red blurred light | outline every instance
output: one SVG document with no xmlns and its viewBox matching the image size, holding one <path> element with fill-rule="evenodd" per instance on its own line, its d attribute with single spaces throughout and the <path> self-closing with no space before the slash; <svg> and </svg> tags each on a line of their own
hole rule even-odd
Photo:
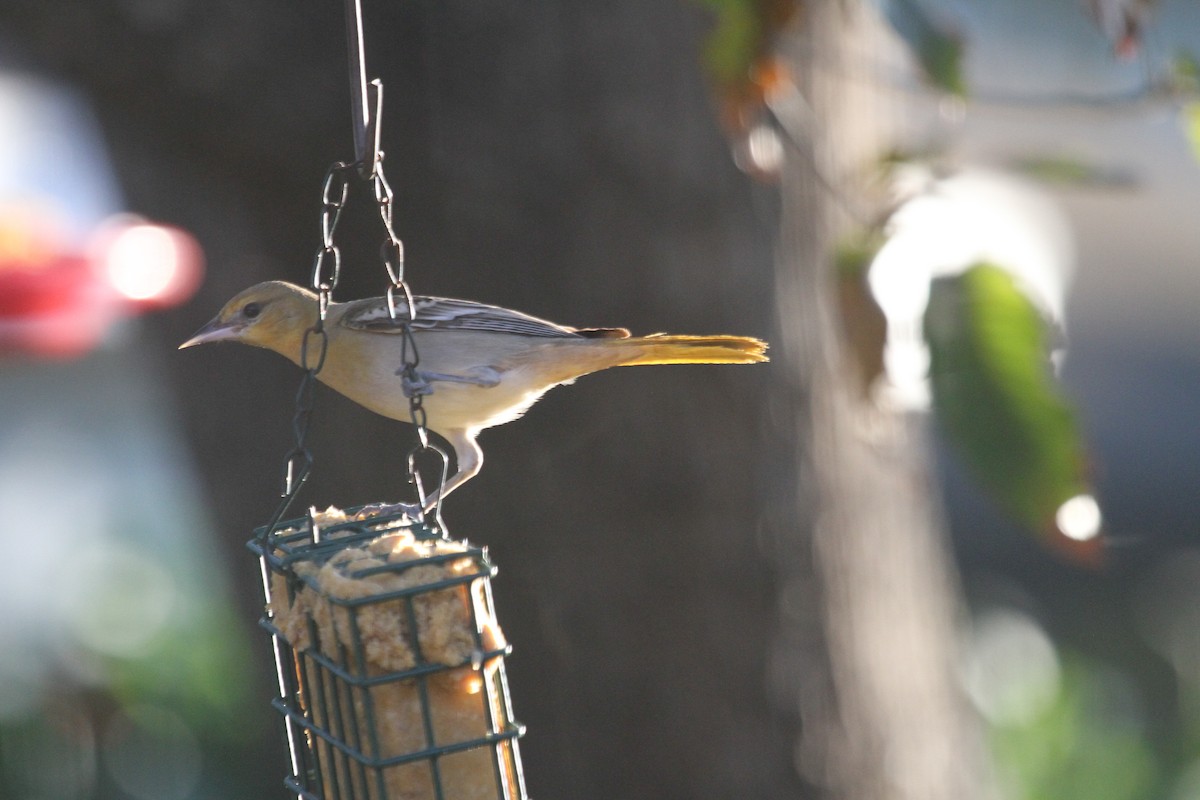
<svg viewBox="0 0 1200 800">
<path fill-rule="evenodd" d="M 82 355 L 100 343 L 110 326 L 118 319 L 145 311 L 170 307 L 188 299 L 198 287 L 204 269 L 201 248 L 192 236 L 177 228 L 129 221 L 125 218 L 102 227 L 85 253 L 57 253 L 47 249 L 0 257 L 0 354 L 23 353 L 44 357 L 71 357 Z"/>
<path fill-rule="evenodd" d="M 203 271 L 203 260 L 200 247 L 191 235 L 178 228 L 148 224 L 122 225 L 105 234 L 98 252 L 103 278 L 119 298 L 141 307 L 158 308 L 171 307 L 188 299 L 198 287 Z"/>
</svg>

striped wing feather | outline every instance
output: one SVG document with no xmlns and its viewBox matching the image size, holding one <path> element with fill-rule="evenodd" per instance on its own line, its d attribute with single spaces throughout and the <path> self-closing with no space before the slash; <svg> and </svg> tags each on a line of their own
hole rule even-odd
<svg viewBox="0 0 1200 800">
<path fill-rule="evenodd" d="M 482 331 L 551 338 L 579 338 L 580 334 L 573 329 L 501 307 L 457 299 L 421 296 L 414 298 L 415 316 L 412 326 L 414 331 Z M 340 324 L 351 329 L 385 333 L 399 333 L 408 318 L 408 310 L 404 302 L 397 305 L 395 319 L 390 315 L 386 299 L 374 299 L 359 302 L 342 317 Z"/>
</svg>

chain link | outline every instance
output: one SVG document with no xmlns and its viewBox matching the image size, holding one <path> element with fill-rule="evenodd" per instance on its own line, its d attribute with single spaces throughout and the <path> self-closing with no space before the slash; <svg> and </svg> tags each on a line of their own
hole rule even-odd
<svg viewBox="0 0 1200 800">
<path fill-rule="evenodd" d="M 349 180 L 353 167 L 343 162 L 337 162 L 330 167 L 324 179 L 321 195 L 322 206 L 320 218 L 321 244 L 315 257 L 311 281 L 312 289 L 317 292 L 319 300 L 317 328 L 322 328 L 333 290 L 340 279 L 341 261 L 340 251 L 335 242 L 335 232 L 349 194 Z"/>
<path fill-rule="evenodd" d="M 394 229 L 393 192 L 382 169 L 382 153 L 373 177 L 373 185 L 376 202 L 385 234 L 385 239 L 381 246 L 381 259 L 393 287 L 401 287 L 405 284 L 404 265 L 404 247 Z"/>
<path fill-rule="evenodd" d="M 409 452 L 407 458 L 408 482 L 415 487 L 418 499 L 418 517 L 445 534 L 441 511 L 441 495 L 448 478 L 449 457 L 445 451 L 431 443 L 423 398 L 432 391 L 418 371 L 420 360 L 413 329 L 417 311 L 414 296 L 405 279 L 403 244 L 394 229 L 393 192 L 383 172 L 381 152 L 366 179 L 372 182 L 375 202 L 384 231 L 384 240 L 380 249 L 381 259 L 389 280 L 386 299 L 389 316 L 400 323 L 401 331 L 401 367 L 396 373 L 401 376 L 402 389 L 409 401 L 411 421 L 416 431 L 417 443 Z M 316 377 L 325 364 L 329 342 L 325 324 L 334 291 L 340 279 L 341 253 L 335 239 L 337 226 L 349 196 L 351 179 L 363 174 L 358 165 L 336 162 L 327 172 L 322 186 L 320 224 L 321 243 L 314 258 L 310 285 L 318 297 L 316 321 L 305 332 L 301 343 L 300 364 L 304 372 L 296 397 L 292 427 L 295 444 L 286 456 L 283 494 L 280 505 L 266 530 L 272 533 L 310 473 L 314 460 L 306 443 L 314 405 Z M 431 520 L 427 518 L 428 497 L 416 462 L 421 453 L 429 453 L 440 460 L 440 480 Z"/>
<path fill-rule="evenodd" d="M 432 390 L 418 371 L 420 359 L 413 328 L 417 318 L 416 303 L 411 289 L 405 279 L 404 247 L 394 228 L 394 195 L 382 167 L 383 154 L 379 153 L 372 176 L 375 200 L 385 234 L 380 250 L 381 260 L 390 282 L 386 295 L 387 306 L 391 319 L 400 321 L 402 348 L 401 369 L 397 372 L 401 376 L 403 390 L 409 401 L 410 418 L 417 435 L 417 444 L 408 454 L 407 465 L 409 482 L 416 488 L 421 515 L 425 516 L 428 499 L 417 464 L 418 457 L 423 453 L 431 454 L 440 461 L 440 479 L 432 514 L 432 524 L 437 530 L 446 531 L 442 515 L 442 491 L 448 479 L 449 457 L 445 451 L 431 443 L 423 400 Z"/>
<path fill-rule="evenodd" d="M 315 399 L 315 387 L 318 373 L 323 369 L 328 353 L 328 335 L 325 324 L 333 292 L 340 280 L 341 254 L 335 242 L 335 232 L 349 194 L 349 176 L 354 167 L 338 161 L 328 169 L 322 186 L 320 223 L 321 243 L 314 259 L 310 285 L 316 294 L 317 313 L 314 323 L 304 331 L 300 351 L 300 366 L 304 371 L 296 396 L 292 427 L 294 446 L 285 456 L 284 483 L 281 501 L 266 530 L 271 534 L 310 475 L 314 460 L 307 441 Z"/>
</svg>

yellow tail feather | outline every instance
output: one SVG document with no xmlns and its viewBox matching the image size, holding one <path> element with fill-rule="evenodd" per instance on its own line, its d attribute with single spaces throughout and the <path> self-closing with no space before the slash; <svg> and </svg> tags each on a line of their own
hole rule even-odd
<svg viewBox="0 0 1200 800">
<path fill-rule="evenodd" d="M 621 344 L 635 351 L 628 360 L 622 362 L 621 366 L 636 365 L 691 364 L 740 364 L 764 362 L 769 360 L 765 353 L 769 345 L 761 340 L 750 337 L 727 335 L 701 336 L 657 334 L 620 340 Z"/>
</svg>

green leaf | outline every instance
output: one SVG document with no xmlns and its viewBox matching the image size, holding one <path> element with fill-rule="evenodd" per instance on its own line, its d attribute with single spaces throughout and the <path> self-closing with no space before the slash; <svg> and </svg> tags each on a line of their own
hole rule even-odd
<svg viewBox="0 0 1200 800">
<path fill-rule="evenodd" d="M 887 21 L 911 50 L 929 83 L 940 90 L 959 97 L 966 97 L 967 89 L 963 73 L 963 46 L 960 36 L 940 19 L 933 16 L 916 0 L 884 0 L 883 9 Z"/>
<path fill-rule="evenodd" d="M 1169 84 L 1174 92 L 1181 94 L 1194 95 L 1200 92 L 1200 61 L 1195 54 L 1185 49 L 1179 49 L 1172 57 L 1168 66 L 1169 74 Z"/>
<path fill-rule="evenodd" d="M 704 53 L 705 66 L 719 84 L 736 84 L 747 80 L 750 68 L 759 54 L 763 35 L 763 27 L 757 0 L 699 0 L 715 13 L 715 24 L 705 44 Z"/>
<path fill-rule="evenodd" d="M 950 441 L 981 483 L 1015 519 L 1044 536 L 1056 532 L 1055 513 L 1066 500 L 1087 492 L 1082 444 L 1075 417 L 1055 380 L 1049 358 L 1052 332 L 1044 318 L 1006 270 L 982 262 L 955 276 L 935 279 L 925 317 L 925 333 L 931 356 L 930 374 L 935 412 Z"/>
<path fill-rule="evenodd" d="M 1193 158 L 1200 162 L 1200 101 L 1193 101 L 1186 104 L 1182 110 L 1185 131 L 1193 154 Z"/>
</svg>

